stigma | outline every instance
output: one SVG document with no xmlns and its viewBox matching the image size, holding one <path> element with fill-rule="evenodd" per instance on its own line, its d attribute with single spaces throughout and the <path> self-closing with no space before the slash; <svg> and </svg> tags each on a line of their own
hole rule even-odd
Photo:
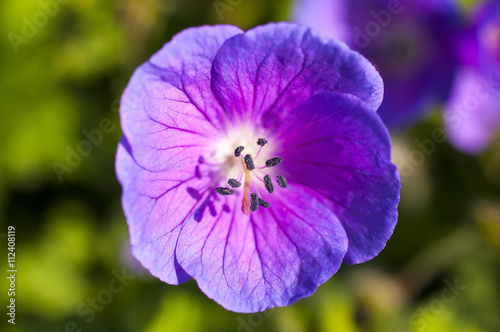
<svg viewBox="0 0 500 332">
<path fill-rule="evenodd" d="M 242 186 L 243 193 L 241 203 L 241 211 L 246 215 L 257 211 L 259 207 L 265 208 L 269 208 L 270 204 L 256 193 L 261 191 L 255 186 L 261 186 L 268 194 L 273 194 L 274 190 L 273 178 L 265 170 L 279 165 L 284 159 L 278 155 L 270 158 L 268 153 L 262 151 L 269 142 L 266 138 L 258 138 L 256 145 L 259 147 L 245 145 L 233 146 L 234 156 L 228 157 L 227 162 L 233 165 L 240 165 L 240 170 L 238 178 L 230 178 L 226 181 L 229 187 L 217 187 L 215 190 L 218 195 L 223 196 L 228 196 L 233 195 L 235 191 Z M 281 175 L 277 175 L 274 181 L 277 183 L 280 188 L 287 188 L 287 180 Z M 249 192 L 252 186 L 252 193 Z M 243 155 L 243 151 L 248 152 Z M 267 156 L 263 157 L 261 153 Z M 244 179 L 243 183 L 239 181 Z M 234 158 L 232 162 L 230 158 Z"/>
</svg>

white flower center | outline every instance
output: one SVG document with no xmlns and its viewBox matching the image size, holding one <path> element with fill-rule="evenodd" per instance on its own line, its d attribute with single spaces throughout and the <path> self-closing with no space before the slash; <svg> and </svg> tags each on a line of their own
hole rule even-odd
<svg viewBox="0 0 500 332">
<path fill-rule="evenodd" d="M 234 190 L 242 191 L 242 211 L 246 214 L 257 210 L 258 206 L 269 207 L 269 203 L 265 202 L 258 194 L 266 191 L 270 194 L 274 191 L 273 176 L 276 182 L 281 187 L 286 188 L 286 180 L 281 176 L 275 174 L 275 167 L 282 161 L 281 157 L 276 156 L 273 152 L 277 150 L 280 142 L 269 142 L 263 137 L 266 137 L 265 133 L 254 129 L 253 127 L 248 126 L 230 130 L 227 135 L 216 142 L 214 148 L 214 153 L 210 158 L 217 167 L 217 178 L 223 186 L 216 188 L 216 192 L 220 195 L 225 196 L 234 194 Z"/>
</svg>

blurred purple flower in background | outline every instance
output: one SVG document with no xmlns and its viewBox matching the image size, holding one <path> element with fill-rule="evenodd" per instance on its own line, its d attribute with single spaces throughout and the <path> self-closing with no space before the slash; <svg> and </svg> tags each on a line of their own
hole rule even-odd
<svg viewBox="0 0 500 332">
<path fill-rule="evenodd" d="M 333 37 L 341 39 L 364 55 L 376 65 L 382 76 L 385 86 L 384 100 L 378 112 L 386 125 L 391 129 L 403 128 L 422 118 L 432 107 L 440 105 L 448 99 L 458 62 L 458 56 L 455 51 L 455 41 L 461 17 L 454 1 L 369 0 L 298 0 L 294 12 L 295 20 L 318 29 Z"/>
<path fill-rule="evenodd" d="M 289 23 L 279 23 L 258 27 L 245 32 L 233 26 L 223 26 L 191 28 L 181 32 L 135 71 L 122 97 L 120 112 L 123 137 L 117 151 L 116 172 L 123 189 L 122 203 L 129 228 L 133 255 L 154 275 L 169 284 L 178 284 L 194 278 L 203 292 L 227 309 L 239 312 L 254 312 L 277 306 L 285 306 L 311 294 L 337 271 L 341 263 L 356 264 L 372 259 L 383 249 L 396 224 L 400 185 L 398 171 L 390 161 L 391 144 L 387 131 L 376 112 L 382 100 L 383 89 L 380 75 L 368 61 L 341 42 L 327 38 L 305 27 Z"/>
<path fill-rule="evenodd" d="M 462 56 L 461 61 L 462 66 L 457 76 L 451 97 L 445 109 L 445 125 L 451 142 L 462 151 L 473 154 L 483 151 L 487 146 L 494 132 L 500 130 L 500 1 L 490 1 L 479 6 L 476 10 L 471 21 L 471 27 L 463 33 L 457 47 L 457 53 Z"/>
</svg>

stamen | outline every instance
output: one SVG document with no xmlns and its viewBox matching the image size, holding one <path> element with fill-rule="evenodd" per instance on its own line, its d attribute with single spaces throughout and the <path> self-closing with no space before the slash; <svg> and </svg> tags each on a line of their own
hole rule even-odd
<svg viewBox="0 0 500 332">
<path fill-rule="evenodd" d="M 287 182 L 286 178 L 281 175 L 278 175 L 277 178 L 277 182 L 279 186 L 283 188 L 287 188 Z"/>
<path fill-rule="evenodd" d="M 270 193 L 273 193 L 274 189 L 274 187 L 270 176 L 269 175 L 265 175 L 263 179 L 264 179 L 264 182 L 266 190 Z"/>
<path fill-rule="evenodd" d="M 204 162 L 204 157 L 203 156 L 199 156 L 198 161 L 199 164 L 203 164 Z"/>
<path fill-rule="evenodd" d="M 257 142 L 257 146 L 258 145 L 262 147 L 264 146 L 269 142 L 264 138 L 259 138 Z"/>
<path fill-rule="evenodd" d="M 260 198 L 258 198 L 258 204 L 263 207 L 266 208 L 267 208 L 271 205 L 269 203 Z"/>
<path fill-rule="evenodd" d="M 234 153 L 235 157 L 239 157 L 241 154 L 241 153 L 244 149 L 244 147 L 243 146 L 239 146 L 235 149 Z"/>
<path fill-rule="evenodd" d="M 245 155 L 244 159 L 246 167 L 249 171 L 251 171 L 255 169 L 255 165 L 252 156 L 250 154 L 246 154 L 248 155 Z"/>
<path fill-rule="evenodd" d="M 258 145 L 260 146 L 258 151 L 256 155 L 255 154 L 255 158 L 257 158 L 259 156 L 262 149 L 268 142 L 265 138 L 259 138 L 257 142 L 257 146 Z"/>
<path fill-rule="evenodd" d="M 280 157 L 273 157 L 265 162 L 266 166 L 268 167 L 272 167 L 277 165 L 282 162 L 282 158 Z"/>
<path fill-rule="evenodd" d="M 214 190 L 220 195 L 225 196 L 231 195 L 235 192 L 229 188 L 223 187 L 219 187 Z"/>
<path fill-rule="evenodd" d="M 238 180 L 234 179 L 229 179 L 228 182 L 229 185 L 234 188 L 238 188 L 242 185 L 241 184 Z"/>
<path fill-rule="evenodd" d="M 250 207 L 251 211 L 255 212 L 258 208 L 259 204 L 257 196 L 257 194 L 253 193 L 249 196 L 251 197 L 251 205 Z"/>
<path fill-rule="evenodd" d="M 257 159 L 261 152 L 262 148 L 262 146 L 260 146 L 258 151 L 256 155 L 255 154 L 255 159 Z"/>
<path fill-rule="evenodd" d="M 258 138 L 257 143 L 259 147 L 257 154 L 252 155 L 250 154 L 242 155 L 242 151 L 244 150 L 244 146 L 239 146 L 235 148 L 234 153 L 235 157 L 240 158 L 244 172 L 239 174 L 238 178 L 229 178 L 228 185 L 232 188 L 238 188 L 242 186 L 242 179 L 244 175 L 244 188 L 242 198 L 242 204 L 241 209 L 244 214 L 249 215 L 251 211 L 255 212 L 259 207 L 268 208 L 271 204 L 258 197 L 256 193 L 249 193 L 250 181 L 250 171 L 256 170 L 255 161 L 264 147 L 268 142 L 265 138 Z M 274 192 L 274 185 L 270 175 L 266 174 L 263 178 L 258 177 L 260 181 L 263 181 L 266 189 L 270 194 Z M 265 161 L 265 166 L 260 167 L 257 169 L 262 169 L 276 166 L 282 162 L 282 157 L 276 156 Z M 220 187 L 215 189 L 217 193 L 224 196 L 233 194 L 235 192 L 231 189 L 226 187 Z M 283 188 L 287 188 L 287 180 L 282 176 L 278 174 L 277 179 L 278 185 Z M 198 174 L 199 170 L 198 168 L 194 171 Z M 201 160 L 200 163 L 206 163 L 205 161 Z"/>
</svg>

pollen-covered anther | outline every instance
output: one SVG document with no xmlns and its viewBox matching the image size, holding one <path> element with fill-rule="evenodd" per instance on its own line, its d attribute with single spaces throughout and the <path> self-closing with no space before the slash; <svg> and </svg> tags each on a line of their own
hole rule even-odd
<svg viewBox="0 0 500 332">
<path fill-rule="evenodd" d="M 257 146 L 258 145 L 262 147 L 264 146 L 269 142 L 264 138 L 259 138 L 257 142 Z"/>
<path fill-rule="evenodd" d="M 243 146 L 239 146 L 235 149 L 234 153 L 235 157 L 240 157 L 241 153 L 244 149 L 244 147 Z"/>
<path fill-rule="evenodd" d="M 265 175 L 264 178 L 263 178 L 266 190 L 270 193 L 273 193 L 274 189 L 274 185 L 273 185 L 271 177 L 269 175 Z"/>
<path fill-rule="evenodd" d="M 255 169 L 255 165 L 253 159 L 253 158 L 250 154 L 246 154 L 248 155 L 245 155 L 244 159 L 246 167 L 249 171 L 251 171 Z"/>
<path fill-rule="evenodd" d="M 233 188 L 239 188 L 241 186 L 241 182 L 237 181 L 239 180 L 233 179 L 232 178 L 228 180 L 228 184 Z"/>
<path fill-rule="evenodd" d="M 251 211 L 255 212 L 258 209 L 259 203 L 258 199 L 257 194 L 253 193 L 250 196 L 250 207 Z"/>
<path fill-rule="evenodd" d="M 214 190 L 220 195 L 225 196 L 231 195 L 235 192 L 229 188 L 223 187 L 219 187 Z"/>
<path fill-rule="evenodd" d="M 283 188 L 287 188 L 288 184 L 286 178 L 284 176 L 280 175 L 278 175 L 277 178 L 277 182 L 279 186 Z"/>
<path fill-rule="evenodd" d="M 269 203 L 260 198 L 258 198 L 258 205 L 265 208 L 267 208 L 271 205 Z"/>
<path fill-rule="evenodd" d="M 266 167 L 272 167 L 277 165 L 282 162 L 282 158 L 278 156 L 279 157 L 274 157 L 270 159 L 266 160 L 265 165 L 266 163 Z"/>
</svg>

